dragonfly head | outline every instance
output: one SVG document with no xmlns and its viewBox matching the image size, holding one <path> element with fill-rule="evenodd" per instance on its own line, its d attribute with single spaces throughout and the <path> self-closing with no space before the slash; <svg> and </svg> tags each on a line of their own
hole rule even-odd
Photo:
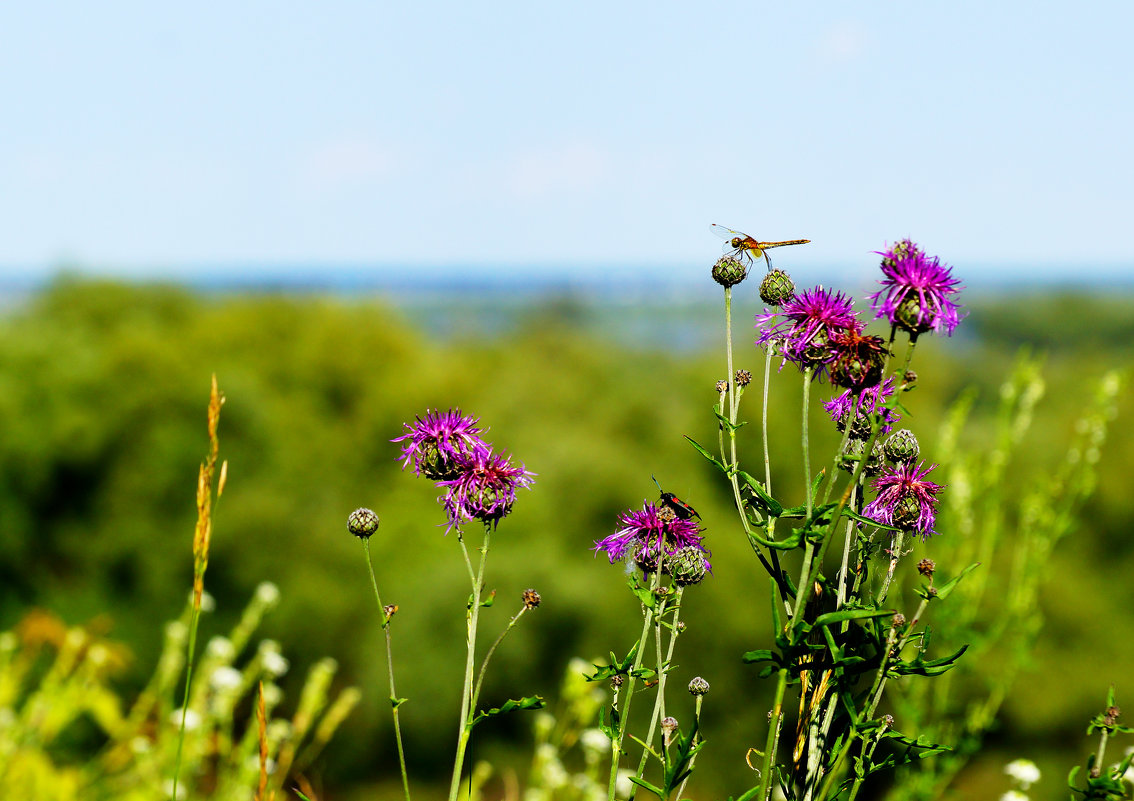
<svg viewBox="0 0 1134 801">
<path fill-rule="evenodd" d="M 743 246 L 744 240 L 740 237 L 735 237 L 730 240 L 730 245 L 734 248 L 739 248 Z"/>
</svg>

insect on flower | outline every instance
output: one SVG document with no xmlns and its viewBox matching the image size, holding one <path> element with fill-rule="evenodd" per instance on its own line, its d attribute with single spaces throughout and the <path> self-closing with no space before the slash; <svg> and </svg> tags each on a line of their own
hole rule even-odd
<svg viewBox="0 0 1134 801">
<path fill-rule="evenodd" d="M 660 504 L 669 509 L 679 518 L 683 520 L 688 520 L 694 517 L 701 519 L 699 513 L 689 504 L 683 501 L 673 493 L 662 490 L 655 476 L 650 476 L 658 487 L 660 494 Z"/>
<path fill-rule="evenodd" d="M 711 229 L 715 235 L 725 240 L 724 250 L 731 253 L 732 257 L 739 260 L 743 258 L 754 259 L 764 258 L 770 271 L 771 265 L 770 257 L 765 251 L 772 248 L 793 245 L 807 244 L 811 240 L 801 239 L 767 242 L 762 242 L 742 232 L 716 224 L 712 224 Z"/>
</svg>

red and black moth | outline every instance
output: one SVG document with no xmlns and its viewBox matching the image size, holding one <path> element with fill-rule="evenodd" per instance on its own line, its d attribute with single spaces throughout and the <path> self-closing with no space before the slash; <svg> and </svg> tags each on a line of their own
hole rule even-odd
<svg viewBox="0 0 1134 801">
<path fill-rule="evenodd" d="M 673 493 L 662 490 L 655 476 L 651 476 L 660 490 L 660 504 L 665 507 L 669 508 L 679 519 L 688 520 L 694 517 L 701 519 L 699 514 L 694 507 L 679 498 Z"/>
</svg>

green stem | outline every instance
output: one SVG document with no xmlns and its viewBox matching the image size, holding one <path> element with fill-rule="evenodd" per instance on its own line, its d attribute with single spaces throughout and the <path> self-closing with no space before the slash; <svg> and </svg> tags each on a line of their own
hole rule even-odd
<svg viewBox="0 0 1134 801">
<path fill-rule="evenodd" d="M 171 798 L 178 799 L 177 791 L 184 744 L 186 723 L 189 700 L 196 640 L 201 610 L 199 602 L 195 602 L 193 608 L 189 631 L 187 654 L 185 690 L 183 695 L 182 712 L 179 731 Z"/>
<path fill-rule="evenodd" d="M 678 799 L 682 799 L 686 785 L 691 777 L 693 768 L 697 754 L 694 754 L 690 759 L 688 766 L 688 774 L 679 787 L 676 795 Z M 695 724 L 699 731 L 700 716 L 703 699 L 703 696 L 699 695 L 695 697 Z"/>
<path fill-rule="evenodd" d="M 410 792 L 408 780 L 402 735 L 400 728 L 399 707 L 395 686 L 391 638 L 391 616 L 387 613 L 381 600 L 372 561 L 369 538 L 364 538 L 363 542 L 368 570 L 378 609 L 383 620 L 382 627 L 384 634 L 388 673 L 390 700 L 404 794 L 406 801 L 410 801 Z"/>
<path fill-rule="evenodd" d="M 788 672 L 786 668 L 781 668 L 777 674 L 777 681 L 771 718 L 767 735 L 760 789 L 759 801 L 768 801 L 772 786 L 771 781 L 776 765 L 776 753 L 778 749 L 778 740 L 783 714 L 783 701 L 787 684 Z"/>
<path fill-rule="evenodd" d="M 812 368 L 808 367 L 804 371 L 803 399 L 802 404 L 802 438 L 803 460 L 805 479 L 806 507 L 806 520 L 810 522 L 813 507 L 812 488 L 812 477 L 810 471 L 809 431 L 809 411 L 810 389 L 812 373 Z"/>
<path fill-rule="evenodd" d="M 880 608 L 887 596 L 897 564 L 902 555 L 902 548 L 904 544 L 904 531 L 895 532 L 891 545 L 890 554 L 890 561 L 885 580 L 875 603 L 876 608 Z"/>
<path fill-rule="evenodd" d="M 810 526 L 813 509 L 812 504 L 808 425 L 810 390 L 812 367 L 806 367 L 803 374 L 802 431 L 802 444 L 805 481 L 806 511 L 805 526 Z M 811 577 L 814 546 L 808 537 L 805 541 L 805 550 L 800 579 L 796 589 L 795 605 L 789 623 L 789 628 L 798 620 L 804 605 L 804 600 L 810 593 L 813 582 Z M 829 537 L 824 539 L 824 546 L 829 541 Z M 822 555 L 818 561 L 821 563 Z"/>
<path fill-rule="evenodd" d="M 729 448 L 726 455 L 723 434 L 723 425 L 718 425 L 718 438 L 722 461 L 730 467 L 728 474 L 736 508 L 746 535 L 751 535 L 751 529 L 742 497 L 736 472 L 738 467 L 736 427 L 740 397 L 740 391 L 736 383 L 733 368 L 731 320 L 731 288 L 724 288 L 725 305 L 726 365 L 728 372 L 728 392 L 722 394 L 720 406 L 721 414 L 727 417 L 731 425 L 729 432 Z M 769 573 L 782 587 L 783 581 L 778 555 L 774 549 L 770 555 L 771 561 L 759 550 L 752 538 L 748 536 L 749 542 L 758 558 Z M 764 396 L 765 460 L 766 474 L 770 475 L 770 468 L 767 456 L 767 437 L 766 433 L 767 411 L 767 373 L 766 369 Z M 773 539 L 775 518 L 768 520 L 767 536 Z M 726 414 L 725 395 L 727 395 L 728 405 Z M 770 492 L 770 478 L 766 490 Z"/>
<path fill-rule="evenodd" d="M 612 742 L 612 762 L 608 788 L 608 801 L 614 801 L 616 788 L 617 772 L 620 762 L 625 734 L 629 722 L 628 717 L 634 693 L 634 685 L 636 681 L 636 672 L 641 668 L 648 635 L 654 616 L 652 607 L 643 606 L 644 619 L 634 663 L 625 681 L 626 700 L 621 717 L 618 723 L 617 736 Z M 655 576 L 651 581 L 651 589 L 657 589 L 658 583 Z"/>
<path fill-rule="evenodd" d="M 457 801 L 465 754 L 471 733 L 471 718 L 475 711 L 472 707 L 472 688 L 475 657 L 475 646 L 483 580 L 487 555 L 490 546 L 491 524 L 486 522 L 479 566 L 472 584 L 472 596 L 467 617 L 467 654 L 462 695 L 461 716 L 455 760 L 449 796 L 449 801 Z M 462 535 L 458 529 L 458 540 L 471 574 L 471 562 Z"/>
<path fill-rule="evenodd" d="M 844 429 L 843 436 L 833 462 L 831 474 L 826 483 L 826 489 L 822 503 L 826 505 L 836 482 L 835 478 L 849 442 L 853 424 L 857 417 L 862 400 L 862 391 L 854 393 L 850 410 Z M 867 459 L 869 455 L 864 453 L 863 460 Z"/>
<path fill-rule="evenodd" d="M 665 666 L 669 664 L 672 659 L 678 634 L 678 627 L 682 595 L 685 587 L 678 587 L 675 599 L 673 625 L 664 661 L 661 652 L 661 635 L 660 616 L 655 619 L 655 639 L 657 644 L 658 678 L 657 694 L 649 726 L 647 730 L 646 745 L 639 763 L 636 776 L 641 777 L 645 768 L 652 744 L 654 735 L 660 720 L 665 719 L 665 710 L 664 697 L 666 681 Z"/>
<path fill-rule="evenodd" d="M 504 639 L 529 608 L 525 605 L 513 616 L 506 627 L 497 638 L 487 652 L 480 669 L 472 696 L 472 707 L 475 708 L 479 699 L 480 693 L 486 673 L 488 665 L 495 651 Z"/>
</svg>

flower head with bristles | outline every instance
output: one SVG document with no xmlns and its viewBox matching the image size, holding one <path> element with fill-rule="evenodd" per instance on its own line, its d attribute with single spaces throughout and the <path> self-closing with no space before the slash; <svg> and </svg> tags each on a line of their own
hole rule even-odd
<svg viewBox="0 0 1134 801">
<path fill-rule="evenodd" d="M 606 553 L 611 564 L 628 557 L 640 564 L 657 564 L 658 555 L 671 555 L 684 548 L 694 548 L 706 557 L 710 554 L 702 544 L 703 537 L 700 526 L 692 518 L 686 519 L 677 516 L 668 508 L 645 502 L 641 510 L 630 510 L 619 516 L 617 531 L 594 544 L 593 551 Z M 712 569 L 707 559 L 703 564 L 706 570 Z"/>
<path fill-rule="evenodd" d="M 944 487 L 925 479 L 937 465 L 925 467 L 923 462 L 917 466 L 910 462 L 898 464 L 891 469 L 885 469 L 872 485 L 877 494 L 876 498 L 863 509 L 863 515 L 884 524 L 915 532 L 925 539 L 931 534 L 935 534 L 936 496 Z"/>
<path fill-rule="evenodd" d="M 871 414 L 881 414 L 880 433 L 887 434 L 901 418 L 900 414 L 885 406 L 886 399 L 894 394 L 894 378 L 888 378 L 882 383 L 861 392 L 857 411 L 851 424 L 851 438 L 865 439 L 869 437 Z M 840 431 L 844 431 L 851 414 L 855 408 L 855 395 L 850 389 L 822 404 Z"/>
<path fill-rule="evenodd" d="M 951 335 L 960 321 L 959 306 L 949 297 L 959 291 L 959 279 L 953 278 L 950 267 L 941 263 L 938 257 L 928 257 L 918 245 L 905 238 L 886 251 L 877 252 L 882 258 L 881 267 L 884 277 L 881 290 L 869 296 L 877 318 L 886 318 L 891 324 L 915 335 L 931 330 Z"/>
<path fill-rule="evenodd" d="M 402 424 L 406 432 L 392 442 L 404 442 L 400 456 L 404 470 L 412 461 L 414 473 L 438 481 L 442 481 L 454 478 L 458 475 L 458 462 L 484 443 L 480 436 L 483 430 L 477 426 L 479 419 L 461 413 L 458 408 L 444 412 L 427 410 L 425 417 L 418 416 L 414 424 Z"/>
<path fill-rule="evenodd" d="M 782 348 L 786 359 L 803 368 L 816 368 L 816 378 L 837 355 L 832 342 L 846 331 L 860 332 L 862 325 L 853 309 L 853 300 L 840 292 L 827 290 L 820 286 L 803 292 L 784 301 L 779 310 L 756 315 L 756 326 L 762 329 L 756 344 L 763 347 L 774 340 L 783 340 Z M 771 326 L 773 319 L 781 316 L 785 318 Z"/>
<path fill-rule="evenodd" d="M 526 470 L 523 465 L 514 466 L 506 455 L 494 451 L 490 445 L 479 442 L 470 454 L 457 457 L 455 464 L 456 477 L 438 482 L 438 487 L 448 487 L 448 493 L 440 499 L 449 519 L 449 529 L 474 519 L 494 525 L 510 512 L 515 501 L 517 489 L 530 487 L 534 482 L 534 474 Z"/>
</svg>

